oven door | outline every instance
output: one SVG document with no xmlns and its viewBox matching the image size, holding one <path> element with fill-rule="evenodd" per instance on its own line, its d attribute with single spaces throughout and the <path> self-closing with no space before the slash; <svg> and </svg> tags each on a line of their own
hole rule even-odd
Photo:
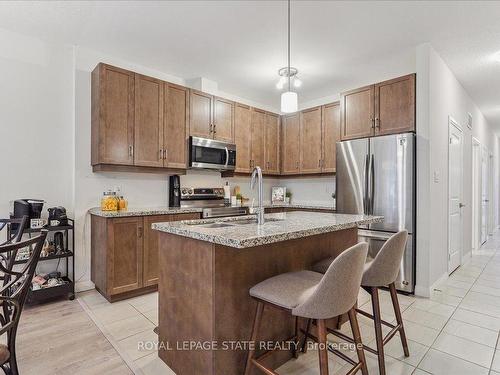
<svg viewBox="0 0 500 375">
<path fill-rule="evenodd" d="M 196 137 L 190 137 L 190 167 L 193 168 L 209 169 L 224 170 L 234 170 L 236 162 L 236 145 L 215 140 Z"/>
</svg>

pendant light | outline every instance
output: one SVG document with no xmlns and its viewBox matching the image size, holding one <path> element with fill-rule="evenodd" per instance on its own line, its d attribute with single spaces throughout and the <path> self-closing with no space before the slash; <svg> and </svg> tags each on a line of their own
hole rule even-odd
<svg viewBox="0 0 500 375">
<path fill-rule="evenodd" d="M 281 95 L 281 111 L 284 113 L 290 113 L 298 111 L 298 97 L 296 92 L 291 91 L 290 56 L 290 0 L 288 0 L 288 62 L 287 69 L 288 75 L 287 73 L 288 83 L 288 90 Z"/>
</svg>

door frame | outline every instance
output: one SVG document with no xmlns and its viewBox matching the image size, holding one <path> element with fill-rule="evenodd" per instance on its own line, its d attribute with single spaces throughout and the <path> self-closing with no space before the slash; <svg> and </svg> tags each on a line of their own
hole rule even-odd
<svg viewBox="0 0 500 375">
<path fill-rule="evenodd" d="M 481 156 L 480 163 L 481 170 L 480 201 L 480 217 L 479 247 L 483 245 L 488 239 L 489 235 L 489 225 L 490 217 L 489 219 L 490 201 L 490 196 L 489 198 L 490 191 L 489 187 L 491 178 L 490 173 L 489 161 L 490 161 L 489 157 L 490 153 L 486 145 L 481 145 Z M 486 165 L 485 172 L 487 181 L 486 185 L 486 189 L 487 209 L 486 215 L 484 215 L 483 210 L 483 183 L 484 179 L 483 172 L 483 156 L 486 155 Z M 481 230 L 483 225 L 482 220 L 483 216 L 485 216 L 486 223 L 485 224 L 485 240 L 483 243 L 481 236 Z"/>
<path fill-rule="evenodd" d="M 471 202 L 472 206 L 471 210 L 472 216 L 472 251 L 477 251 L 481 246 L 480 242 L 481 208 L 481 150 L 482 146 L 480 141 L 476 137 L 472 136 L 471 146 L 472 182 L 472 193 Z"/>
<path fill-rule="evenodd" d="M 447 266 L 448 274 L 451 274 L 462 265 L 463 259 L 464 244 L 463 241 L 463 234 L 460 239 L 461 243 L 459 254 L 459 263 L 458 267 L 450 270 L 450 224 L 451 226 L 450 219 L 450 176 L 451 172 L 450 163 L 450 138 L 452 126 L 461 133 L 461 153 L 462 165 L 460 179 L 460 195 L 459 199 L 462 203 L 463 199 L 463 182 L 464 178 L 463 169 L 463 161 L 464 139 L 464 135 L 463 131 L 461 127 L 458 123 L 452 116 L 448 116 L 448 133 L 447 142 L 448 146 L 447 155 L 447 166 L 448 170 L 447 177 L 447 237 L 447 252 L 446 256 L 447 260 Z M 462 211 L 460 208 L 460 229 L 459 233 L 463 233 L 463 218 Z"/>
</svg>

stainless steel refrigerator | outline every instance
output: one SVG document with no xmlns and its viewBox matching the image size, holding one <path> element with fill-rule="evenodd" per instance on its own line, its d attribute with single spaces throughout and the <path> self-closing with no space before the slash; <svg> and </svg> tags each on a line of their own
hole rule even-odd
<svg viewBox="0 0 500 375">
<path fill-rule="evenodd" d="M 384 222 L 360 228 L 359 233 L 359 239 L 369 243 L 369 257 L 374 258 L 386 240 L 393 234 L 403 229 L 407 229 L 409 233 L 407 245 L 396 284 L 397 289 L 409 293 L 413 293 L 415 284 L 415 222 L 416 196 L 415 175 L 416 171 L 415 160 L 415 134 L 411 133 L 375 137 L 341 142 L 337 143 L 336 168 L 336 206 L 339 213 L 367 214 L 384 216 Z"/>
</svg>

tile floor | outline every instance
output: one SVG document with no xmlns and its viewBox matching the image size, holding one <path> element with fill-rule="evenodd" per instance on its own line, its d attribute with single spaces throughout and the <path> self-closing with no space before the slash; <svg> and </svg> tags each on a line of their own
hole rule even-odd
<svg viewBox="0 0 500 375">
<path fill-rule="evenodd" d="M 430 299 L 403 296 L 399 297 L 411 353 L 409 358 L 404 357 L 398 336 L 386 346 L 386 366 L 388 375 L 483 375 L 500 375 L 500 347 L 497 342 L 500 329 L 500 232 L 492 237 L 470 260 L 437 288 Z M 80 294 L 78 299 L 87 312 L 132 370 L 137 374 L 149 375 L 174 374 L 157 356 L 154 349 L 139 349 L 137 342 L 142 341 L 154 341 L 158 338 L 153 332 L 153 328 L 158 323 L 157 302 L 158 295 L 155 293 L 111 304 L 95 291 Z M 280 374 L 319 374 L 317 354 L 313 349 L 296 360 L 291 360 L 276 371 Z M 373 325 L 370 320 L 359 316 L 363 341 L 374 347 Z M 381 291 L 382 317 L 388 321 L 395 321 L 389 294 Z M 350 365 L 330 354 L 330 374 L 346 374 Z M 376 356 L 367 353 L 369 374 L 379 374 Z M 359 302 L 360 307 L 370 312 L 370 300 L 366 293 L 360 291 Z M 342 329 L 349 333 L 350 328 L 347 323 Z M 330 335 L 329 340 L 339 341 Z M 356 353 L 346 353 L 351 357 Z"/>
</svg>

